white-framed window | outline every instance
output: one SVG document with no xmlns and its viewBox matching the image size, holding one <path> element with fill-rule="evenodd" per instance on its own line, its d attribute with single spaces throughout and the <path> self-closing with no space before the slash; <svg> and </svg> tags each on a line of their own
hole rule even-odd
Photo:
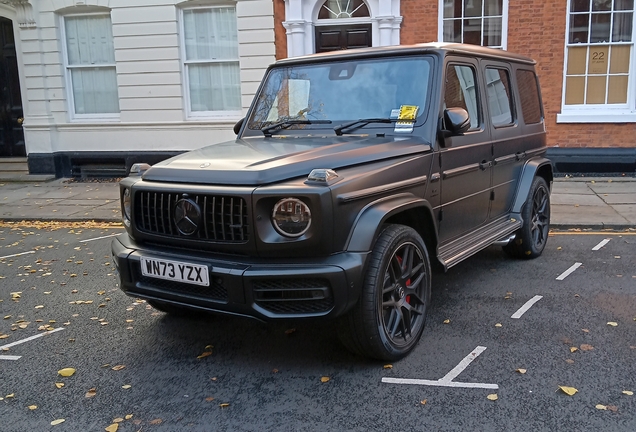
<svg viewBox="0 0 636 432">
<path fill-rule="evenodd" d="M 109 13 L 96 13 L 80 15 L 66 15 L 61 17 L 62 25 L 63 52 L 70 114 L 72 119 L 118 119 L 120 113 L 111 19 Z"/>
<path fill-rule="evenodd" d="M 438 39 L 443 42 L 450 42 L 465 43 L 496 48 L 506 49 L 507 43 L 507 28 L 508 0 L 440 0 L 439 13 Z"/>
<path fill-rule="evenodd" d="M 634 89 L 636 70 L 634 58 L 634 0 L 568 0 L 568 11 L 562 104 L 562 111 L 557 117 L 557 122 L 636 122 L 636 95 Z"/>
<path fill-rule="evenodd" d="M 234 6 L 225 5 L 221 6 L 188 8 L 181 11 L 184 80 L 186 88 L 186 100 L 188 117 L 240 116 L 242 112 L 241 99 L 240 70 L 238 47 L 238 36 L 236 10 Z"/>
</svg>

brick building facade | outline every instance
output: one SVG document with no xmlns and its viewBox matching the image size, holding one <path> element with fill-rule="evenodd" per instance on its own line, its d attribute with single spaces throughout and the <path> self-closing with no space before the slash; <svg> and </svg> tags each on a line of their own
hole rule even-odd
<svg viewBox="0 0 636 432">
<path fill-rule="evenodd" d="M 529 1 L 489 0 L 380 0 L 375 3 L 368 1 L 369 14 L 366 20 L 377 24 L 381 30 L 383 20 L 388 19 L 399 26 L 399 44 L 410 44 L 435 41 L 449 41 L 449 32 L 451 40 L 476 43 L 466 28 L 471 22 L 496 20 L 501 39 L 495 39 L 494 46 L 531 57 L 537 61 L 537 71 L 540 78 L 551 157 L 560 164 L 564 171 L 636 171 L 636 63 L 634 59 L 634 0 L 551 0 Z M 321 7 L 333 9 L 340 4 L 357 4 L 354 0 L 340 3 L 336 0 L 274 0 L 276 54 L 278 58 L 292 56 L 289 46 L 300 22 L 306 27 L 305 36 L 310 39 L 318 34 L 311 30 L 323 24 L 314 16 Z M 566 96 L 564 73 L 571 74 L 576 54 L 588 48 L 589 63 L 585 68 L 585 53 L 580 71 L 567 83 L 571 85 Z M 592 50 L 600 49 L 606 55 L 605 70 L 593 71 Z M 488 39 L 486 25 L 482 24 L 482 45 L 492 45 L 484 42 Z M 357 22 L 355 18 L 345 17 L 342 21 L 345 27 Z M 394 12 L 398 7 L 398 13 L 388 17 L 386 13 L 388 2 Z M 470 12 L 469 7 L 481 7 L 481 15 Z M 463 26 L 455 19 L 454 24 L 446 25 L 452 18 L 463 18 Z M 569 70 L 566 60 L 569 52 L 572 59 Z M 600 92 L 600 100 L 593 100 L 594 92 Z M 338 21 L 334 15 L 328 24 L 332 25 Z M 385 45 L 373 37 L 374 45 Z M 578 100 L 584 90 L 586 100 Z M 457 39 L 458 27 L 463 39 Z M 600 166 L 605 161 L 612 166 Z M 581 34 L 589 39 L 581 41 Z M 311 54 L 310 48 L 302 54 Z"/>
</svg>

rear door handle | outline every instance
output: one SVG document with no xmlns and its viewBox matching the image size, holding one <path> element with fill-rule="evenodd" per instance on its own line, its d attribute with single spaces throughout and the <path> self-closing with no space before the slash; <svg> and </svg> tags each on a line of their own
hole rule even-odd
<svg viewBox="0 0 636 432">
<path fill-rule="evenodd" d="M 479 165 L 479 166 L 481 170 L 485 170 L 491 166 L 492 166 L 492 162 L 490 161 L 483 160 Z"/>
<path fill-rule="evenodd" d="M 524 152 L 518 152 L 514 155 L 516 156 L 516 160 L 520 160 L 526 157 L 526 153 Z"/>
</svg>

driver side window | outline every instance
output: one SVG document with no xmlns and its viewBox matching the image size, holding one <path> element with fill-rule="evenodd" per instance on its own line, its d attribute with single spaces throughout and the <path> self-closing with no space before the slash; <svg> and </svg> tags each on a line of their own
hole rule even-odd
<svg viewBox="0 0 636 432">
<path fill-rule="evenodd" d="M 475 70 L 471 66 L 452 64 L 447 67 L 446 78 L 445 92 L 444 96 L 445 108 L 463 108 L 468 112 L 470 120 L 470 131 L 479 128 L 480 122 L 480 114 L 478 106 Z"/>
</svg>

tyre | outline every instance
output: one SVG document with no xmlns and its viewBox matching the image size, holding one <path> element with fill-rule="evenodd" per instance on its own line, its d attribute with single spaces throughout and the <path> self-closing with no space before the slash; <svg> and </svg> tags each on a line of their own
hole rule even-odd
<svg viewBox="0 0 636 432">
<path fill-rule="evenodd" d="M 342 318 L 340 329 L 340 339 L 348 349 L 357 354 L 373 358 L 392 361 L 402 358 L 410 352 L 418 342 L 423 332 L 431 295 L 431 267 L 425 243 L 414 229 L 401 225 L 388 225 L 381 233 L 370 256 L 359 301 L 349 314 Z"/>
<path fill-rule="evenodd" d="M 504 251 L 513 257 L 530 259 L 535 258 L 541 255 L 546 245 L 549 231 L 550 215 L 550 194 L 548 186 L 545 180 L 541 177 L 535 177 L 527 199 L 522 210 L 523 225 L 516 233 L 515 239 L 510 243 L 503 247 Z"/>
</svg>

